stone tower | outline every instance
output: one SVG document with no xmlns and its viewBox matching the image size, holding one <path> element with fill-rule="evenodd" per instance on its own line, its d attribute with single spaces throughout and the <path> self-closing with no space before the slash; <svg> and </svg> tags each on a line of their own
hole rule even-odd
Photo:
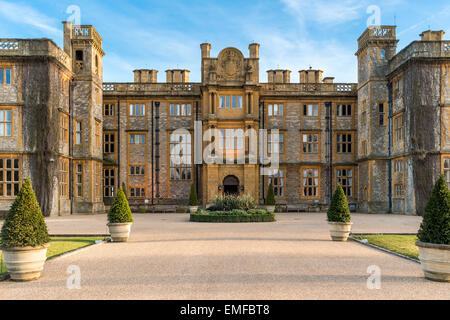
<svg viewBox="0 0 450 320">
<path fill-rule="evenodd" d="M 103 212 L 104 208 L 103 203 L 103 129 L 102 94 L 103 90 L 102 65 L 104 53 L 102 49 L 102 39 L 93 26 L 89 25 L 74 25 L 69 22 L 64 22 L 64 50 L 72 59 L 73 80 L 71 84 L 71 99 L 72 105 L 69 125 L 73 133 L 71 147 L 72 158 L 70 162 L 73 189 L 72 213 L 94 213 Z"/>
<path fill-rule="evenodd" d="M 386 212 L 390 210 L 389 194 L 392 193 L 389 181 L 390 136 L 389 127 L 389 96 L 388 83 L 386 76 L 389 72 L 389 60 L 395 56 L 397 44 L 396 35 L 396 26 L 375 26 L 367 29 L 358 40 L 358 50 L 356 54 L 358 58 L 358 144 L 359 180 L 358 191 L 360 202 L 360 210 L 364 212 Z"/>
</svg>

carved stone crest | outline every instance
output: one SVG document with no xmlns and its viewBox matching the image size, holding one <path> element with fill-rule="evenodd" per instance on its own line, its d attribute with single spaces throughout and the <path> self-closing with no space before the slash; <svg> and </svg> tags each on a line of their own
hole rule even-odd
<svg viewBox="0 0 450 320">
<path fill-rule="evenodd" d="M 242 73 L 244 61 L 244 57 L 240 51 L 234 48 L 226 48 L 219 54 L 218 61 L 218 77 L 225 80 L 238 80 L 242 77 Z"/>
</svg>

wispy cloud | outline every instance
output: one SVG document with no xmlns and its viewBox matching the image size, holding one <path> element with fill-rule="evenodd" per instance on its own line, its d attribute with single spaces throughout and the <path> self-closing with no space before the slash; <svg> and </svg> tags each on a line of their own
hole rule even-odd
<svg viewBox="0 0 450 320">
<path fill-rule="evenodd" d="M 9 2 L 0 0 L 0 16 L 15 23 L 28 25 L 45 31 L 55 35 L 61 36 L 61 31 L 54 27 L 57 23 L 57 21 L 41 13 L 30 6 L 24 4 L 18 3 Z"/>
<path fill-rule="evenodd" d="M 332 1 L 334 2 L 319 0 L 313 1 L 297 0 L 280 0 L 286 7 L 286 11 L 296 17 L 298 22 L 302 25 L 309 21 L 317 22 L 322 24 L 331 26 L 354 20 L 361 17 L 361 11 L 365 6 L 362 1 L 358 0 Z"/>
</svg>

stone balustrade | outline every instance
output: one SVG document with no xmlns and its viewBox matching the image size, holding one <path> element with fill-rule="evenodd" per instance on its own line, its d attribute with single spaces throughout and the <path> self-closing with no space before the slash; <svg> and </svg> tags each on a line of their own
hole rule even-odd
<svg viewBox="0 0 450 320">
<path fill-rule="evenodd" d="M 430 59 L 437 58 L 450 58 L 450 41 L 415 41 L 399 52 L 390 62 L 390 72 L 392 72 L 399 68 L 402 64 L 411 59 L 416 58 L 426 58 Z"/>
<path fill-rule="evenodd" d="M 136 83 L 103 83 L 103 90 L 105 94 L 126 94 L 137 93 L 157 95 L 200 95 L 200 83 Z"/>
<path fill-rule="evenodd" d="M 12 56 L 16 57 L 23 56 L 49 56 L 54 58 L 70 70 L 72 69 L 71 58 L 51 40 L 49 39 L 0 39 L 0 56 Z"/>
<path fill-rule="evenodd" d="M 294 94 L 298 94 L 315 95 L 313 94 L 322 95 L 336 94 L 341 95 L 356 95 L 357 89 L 357 83 L 295 83 L 285 84 L 263 83 L 261 88 L 263 89 L 262 94 L 290 95 Z"/>
</svg>

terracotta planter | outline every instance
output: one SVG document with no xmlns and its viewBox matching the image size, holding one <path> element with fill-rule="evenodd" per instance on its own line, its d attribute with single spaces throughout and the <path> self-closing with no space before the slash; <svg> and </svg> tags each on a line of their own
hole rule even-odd
<svg viewBox="0 0 450 320">
<path fill-rule="evenodd" d="M 198 210 L 198 206 L 189 206 L 190 213 L 196 213 Z"/>
<path fill-rule="evenodd" d="M 416 244 L 419 248 L 419 259 L 426 279 L 434 281 L 446 282 L 450 282 L 450 245 L 426 243 L 418 241 Z"/>
<path fill-rule="evenodd" d="M 111 223 L 107 224 L 109 231 L 111 235 L 111 240 L 114 242 L 126 242 L 128 239 L 130 234 L 132 222 L 128 222 L 130 223 Z"/>
<path fill-rule="evenodd" d="M 272 213 L 276 212 L 275 211 L 276 206 L 274 205 L 264 205 L 263 208 L 269 212 Z"/>
<path fill-rule="evenodd" d="M 330 234 L 333 241 L 347 241 L 348 238 L 351 231 L 351 226 L 352 228 L 353 223 L 349 222 L 350 223 L 340 222 L 328 222 L 329 226 Z"/>
<path fill-rule="evenodd" d="M 43 270 L 46 259 L 47 249 L 50 244 L 46 244 L 38 247 L 7 247 L 2 248 L 5 264 L 12 281 L 30 281 L 39 279 Z"/>
</svg>

